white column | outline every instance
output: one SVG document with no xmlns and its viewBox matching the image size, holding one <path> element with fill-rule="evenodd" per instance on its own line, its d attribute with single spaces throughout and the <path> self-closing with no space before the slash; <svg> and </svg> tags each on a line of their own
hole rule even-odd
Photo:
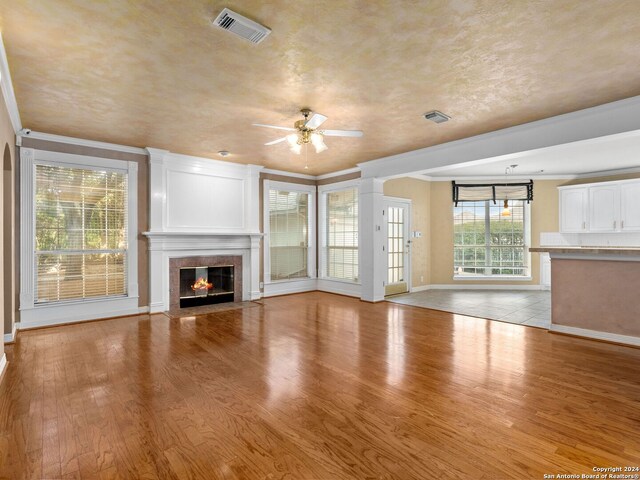
<svg viewBox="0 0 640 480">
<path fill-rule="evenodd" d="M 262 166 L 252 165 L 247 165 L 248 174 L 245 181 L 247 185 L 245 213 L 246 223 L 246 228 L 249 233 L 255 233 L 260 231 L 259 225 L 259 221 L 261 213 L 260 209 L 259 186 L 259 178 L 260 172 L 263 168 Z"/>
<path fill-rule="evenodd" d="M 251 267 L 250 290 L 250 300 L 258 300 L 261 296 L 259 285 L 260 279 L 259 273 L 260 271 L 260 242 L 262 238 L 261 233 L 256 235 L 250 235 L 250 257 Z"/>
<path fill-rule="evenodd" d="M 164 161 L 169 151 L 152 148 L 146 148 L 149 158 L 149 231 L 154 232 L 160 232 L 165 230 L 164 225 L 164 214 L 166 203 L 166 181 Z"/>
<path fill-rule="evenodd" d="M 384 283 L 386 279 L 386 266 L 384 246 L 386 238 L 384 230 L 383 180 L 375 178 L 366 178 L 361 180 L 359 194 L 359 274 L 361 281 L 361 300 L 375 302 L 384 300 Z"/>
</svg>

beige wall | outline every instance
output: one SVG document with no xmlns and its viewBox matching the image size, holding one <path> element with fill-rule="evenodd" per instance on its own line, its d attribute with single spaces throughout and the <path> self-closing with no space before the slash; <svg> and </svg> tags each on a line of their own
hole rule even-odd
<svg viewBox="0 0 640 480">
<path fill-rule="evenodd" d="M 387 196 L 412 199 L 411 231 L 422 231 L 422 238 L 411 238 L 412 243 L 411 256 L 411 279 L 413 288 L 430 284 L 432 267 L 431 246 L 431 194 L 431 189 L 434 183 L 410 178 L 401 178 L 385 181 L 382 192 Z"/>
<path fill-rule="evenodd" d="M 399 197 L 412 199 L 412 230 L 422 230 L 424 236 L 420 239 L 413 239 L 414 245 L 412 253 L 413 287 L 429 284 L 475 284 L 516 285 L 539 284 L 539 254 L 531 254 L 531 263 L 532 281 L 526 281 L 453 281 L 453 233 L 452 210 L 452 188 L 450 182 L 426 182 L 410 178 L 388 180 L 384 185 L 384 194 Z M 534 181 L 534 200 L 531 205 L 531 232 L 532 245 L 538 245 L 540 232 L 558 231 L 558 187 L 563 181 Z M 418 281 L 423 275 L 425 282 Z"/>
<path fill-rule="evenodd" d="M 138 230 L 137 234 L 138 248 L 138 264 L 139 306 L 148 306 L 149 300 L 149 263 L 147 238 L 141 233 L 149 230 L 149 173 L 148 156 L 141 154 L 129 153 L 61 143 L 32 139 L 23 137 L 22 147 L 66 153 L 138 162 Z"/>
<path fill-rule="evenodd" d="M 453 249 L 452 188 L 450 182 L 426 182 L 410 178 L 387 180 L 384 185 L 384 195 L 412 199 L 412 229 L 422 231 L 424 235 L 422 239 L 413 239 L 412 264 L 412 287 L 430 284 L 463 285 L 477 284 L 488 285 L 538 285 L 540 280 L 540 267 L 539 254 L 531 253 L 531 281 L 510 281 L 492 280 L 466 281 L 453 279 Z M 534 199 L 531 205 L 531 246 L 539 246 L 540 232 L 557 232 L 559 228 L 559 207 L 558 186 L 573 185 L 636 178 L 640 178 L 640 174 L 619 175 L 570 180 L 539 180 L 534 182 Z M 419 281 L 422 276 L 424 281 Z"/>
<path fill-rule="evenodd" d="M 7 192 L 7 188 L 12 189 L 12 174 L 15 164 L 15 137 L 3 96 L 0 94 L 0 153 L 3 159 L 3 167 L 1 171 L 0 185 L 2 185 L 2 195 L 0 195 L 0 209 L 3 213 L 0 217 L 0 229 L 2 233 L 0 237 L 0 269 L 3 273 L 0 277 L 0 313 L 1 323 L 5 326 L 4 331 L 11 331 L 13 310 L 11 301 L 13 297 L 12 267 L 10 259 L 13 258 L 12 251 L 13 226 L 11 221 L 13 208 L 11 191 Z M 4 352 L 4 342 L 0 342 L 0 358 Z M 5 150 L 8 145 L 8 158 L 5 157 Z"/>
<path fill-rule="evenodd" d="M 452 188 L 450 182 L 434 182 L 432 189 L 432 246 L 433 270 L 431 276 L 432 284 L 484 284 L 507 285 L 538 285 L 540 280 L 540 263 L 538 254 L 531 254 L 531 281 L 505 281 L 497 280 L 467 281 L 453 280 L 453 233 L 452 210 Z M 557 180 L 534 181 L 534 199 L 531 205 L 531 243 L 533 247 L 539 245 L 540 233 L 558 231 L 558 192 L 557 187 L 563 183 Z"/>
</svg>

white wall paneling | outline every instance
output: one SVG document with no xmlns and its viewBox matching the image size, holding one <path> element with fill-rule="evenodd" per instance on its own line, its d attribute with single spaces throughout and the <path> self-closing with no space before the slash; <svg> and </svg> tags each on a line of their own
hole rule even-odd
<svg viewBox="0 0 640 480">
<path fill-rule="evenodd" d="M 252 300 L 260 298 L 259 283 L 260 265 L 259 248 L 262 235 L 259 231 L 259 173 L 262 167 L 251 165 L 244 165 L 176 154 L 163 150 L 148 148 L 150 167 L 150 231 L 143 233 L 149 238 L 150 266 L 150 312 L 165 311 L 169 309 L 169 258 L 175 258 L 206 255 L 241 255 L 243 259 L 243 300 Z"/>
<path fill-rule="evenodd" d="M 259 223 L 258 196 L 259 187 L 258 183 L 260 167 L 252 165 L 243 165 L 176 154 L 163 150 L 147 148 L 150 161 L 150 232 L 218 232 L 222 233 L 239 232 L 257 232 Z"/>
</svg>

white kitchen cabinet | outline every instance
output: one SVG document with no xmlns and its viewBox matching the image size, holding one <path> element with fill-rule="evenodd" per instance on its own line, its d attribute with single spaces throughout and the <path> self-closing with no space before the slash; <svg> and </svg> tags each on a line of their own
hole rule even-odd
<svg viewBox="0 0 640 480">
<path fill-rule="evenodd" d="M 626 232 L 640 231 L 640 181 L 635 182 L 625 183 L 620 185 L 620 198 L 621 219 L 620 230 Z"/>
<path fill-rule="evenodd" d="M 550 290 L 551 284 L 551 262 L 549 253 L 540 253 L 540 286 L 545 290 Z"/>
<path fill-rule="evenodd" d="M 589 214 L 588 225 L 589 232 L 614 232 L 618 230 L 621 224 L 620 217 L 620 185 L 614 184 L 605 184 L 598 186 L 593 186 L 588 188 L 589 197 L 588 210 Z"/>
<path fill-rule="evenodd" d="M 577 233 L 586 231 L 586 217 L 588 201 L 587 188 L 564 188 L 560 190 L 560 231 L 563 233 Z"/>
<path fill-rule="evenodd" d="M 563 187 L 559 187 L 560 213 L 560 233 L 601 233 L 624 232 L 640 232 L 640 179 L 606 182 Z"/>
</svg>

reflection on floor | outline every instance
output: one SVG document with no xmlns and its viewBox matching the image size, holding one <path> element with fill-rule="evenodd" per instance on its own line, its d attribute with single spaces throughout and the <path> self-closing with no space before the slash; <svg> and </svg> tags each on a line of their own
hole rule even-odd
<svg viewBox="0 0 640 480">
<path fill-rule="evenodd" d="M 495 290 L 429 290 L 389 297 L 386 299 L 391 302 L 427 308 L 505 322 L 543 328 L 549 328 L 551 320 L 551 299 L 549 291 Z"/>
</svg>

